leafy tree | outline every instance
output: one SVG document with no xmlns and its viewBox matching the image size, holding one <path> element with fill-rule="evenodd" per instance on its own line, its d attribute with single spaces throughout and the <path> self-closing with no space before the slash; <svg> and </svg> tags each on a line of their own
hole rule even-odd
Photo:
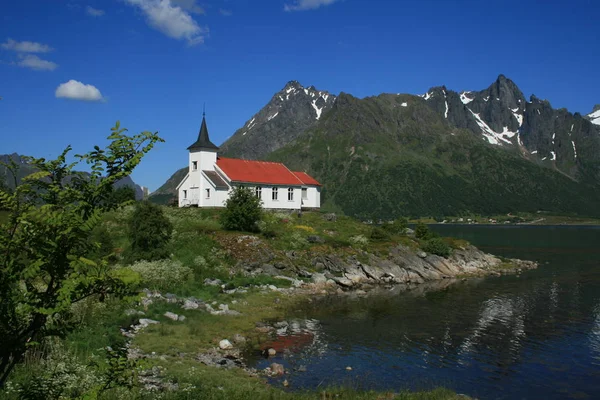
<svg viewBox="0 0 600 400">
<path fill-rule="evenodd" d="M 385 229 L 378 227 L 374 227 L 371 232 L 370 237 L 372 240 L 379 241 L 386 241 L 390 239 L 390 232 Z"/>
<path fill-rule="evenodd" d="M 221 223 L 225 229 L 230 230 L 256 232 L 258 229 L 257 222 L 261 220 L 262 214 L 262 202 L 249 188 L 237 187 L 233 189 L 229 198 L 226 202 L 226 207 L 221 216 Z"/>
<path fill-rule="evenodd" d="M 400 235 L 405 233 L 408 226 L 408 221 L 405 217 L 400 217 L 395 220 L 391 223 L 389 223 L 382 225 L 382 228 L 389 232 L 391 234 L 393 234 Z"/>
<path fill-rule="evenodd" d="M 67 164 L 66 158 L 72 147 L 67 147 L 57 159 L 29 158 L 29 163 L 37 170 L 17 184 L 17 164 L 7 165 L 13 175 L 16 187 L 12 193 L 0 192 L 0 204 L 9 210 L 8 221 L 0 226 L 0 335 L 2 342 L 0 349 L 0 388 L 4 384 L 15 365 L 22 360 L 27 349 L 37 345 L 48 336 L 63 336 L 74 328 L 70 315 L 73 304 L 92 296 L 97 296 L 101 302 L 107 295 L 122 296 L 129 292 L 128 287 L 114 270 L 109 267 L 106 260 L 90 259 L 89 255 L 97 245 L 88 239 L 104 212 L 116 206 L 109 201 L 114 183 L 129 175 L 156 143 L 163 140 L 155 133 L 145 132 L 130 137 L 117 121 L 109 137 L 110 143 L 105 150 L 97 146 L 89 153 L 75 156 L 76 162 Z M 73 169 L 80 161 L 90 165 L 91 174 L 78 173 Z"/>
<path fill-rule="evenodd" d="M 129 220 L 129 231 L 130 245 L 125 254 L 125 259 L 129 262 L 134 262 L 140 260 L 152 261 L 167 258 L 170 253 L 168 245 L 170 240 L 173 229 L 172 224 L 164 214 L 161 206 L 152 203 L 148 201 L 144 201 L 136 204 L 136 208 Z"/>
</svg>

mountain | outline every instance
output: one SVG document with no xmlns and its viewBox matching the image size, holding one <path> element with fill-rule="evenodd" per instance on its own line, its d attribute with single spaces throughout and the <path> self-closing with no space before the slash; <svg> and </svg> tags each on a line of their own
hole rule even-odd
<svg viewBox="0 0 600 400">
<path fill-rule="evenodd" d="M 289 81 L 283 89 L 274 95 L 268 104 L 264 107 L 231 136 L 220 148 L 220 153 L 229 157 L 249 159 L 260 159 L 272 152 L 292 142 L 308 129 L 317 125 L 322 115 L 330 110 L 337 97 L 325 91 L 319 91 L 313 86 L 305 88 L 296 81 Z"/>
<path fill-rule="evenodd" d="M 592 113 L 588 114 L 587 117 L 593 124 L 598 125 L 600 126 L 600 104 L 594 106 Z"/>
<path fill-rule="evenodd" d="M 221 147 L 226 155 L 282 161 L 292 169 L 307 171 L 324 183 L 323 200 L 325 207 L 361 217 L 392 217 L 400 215 L 455 215 L 468 212 L 485 214 L 541 210 L 596 215 L 600 215 L 600 128 L 578 113 L 572 114 L 564 109 L 554 110 L 548 101 L 532 96 L 527 100 L 514 82 L 502 75 L 489 87 L 481 91 L 454 92 L 443 86 L 431 88 L 425 95 L 387 94 L 359 99 L 344 93 L 332 98 L 321 113 L 305 114 L 311 107 L 311 99 L 297 82 L 291 82 Z M 285 125 L 296 128 L 279 136 L 267 125 L 278 101 L 287 111 Z M 173 192 L 177 182 L 173 185 L 162 185 L 163 196 Z M 283 94 L 299 93 L 293 104 Z M 302 123 L 295 123 L 295 115 L 302 115 Z"/>
<path fill-rule="evenodd" d="M 263 159 L 270 153 L 292 142 L 308 129 L 317 125 L 322 115 L 330 110 L 337 97 L 325 91 L 321 91 L 312 86 L 306 88 L 296 81 L 289 81 L 282 90 L 276 93 L 268 103 L 239 129 L 220 147 L 219 155 L 235 158 L 254 159 Z M 152 201 L 162 204 L 167 204 L 176 194 L 176 187 L 186 175 L 188 167 L 180 169 L 174 174 L 157 190 L 150 197 Z M 190 140 L 194 137 L 190 135 Z"/>
<path fill-rule="evenodd" d="M 17 181 L 20 182 L 21 179 L 36 171 L 32 166 L 27 163 L 26 157 L 14 153 L 10 154 L 0 155 L 0 181 L 4 182 L 10 189 L 15 187 L 14 179 L 7 168 L 2 163 L 7 164 L 13 161 L 18 165 Z M 140 200 L 144 197 L 142 188 L 138 185 L 128 176 L 116 182 L 114 187 L 117 188 L 128 186 L 134 188 L 136 195 L 136 199 Z"/>
</svg>

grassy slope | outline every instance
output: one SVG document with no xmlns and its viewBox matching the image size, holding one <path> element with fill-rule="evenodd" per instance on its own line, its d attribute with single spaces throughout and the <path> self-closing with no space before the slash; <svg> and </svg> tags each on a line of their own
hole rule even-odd
<svg viewBox="0 0 600 400">
<path fill-rule="evenodd" d="M 268 385 L 261 379 L 252 377 L 240 370 L 227 371 L 204 366 L 195 360 L 196 354 L 204 349 L 215 347 L 221 339 L 240 333 L 247 337 L 249 346 L 258 347 L 268 338 L 254 329 L 257 321 L 283 319 L 288 308 L 301 299 L 289 297 L 278 292 L 262 292 L 253 288 L 246 293 L 228 295 L 220 292 L 220 288 L 203 284 L 204 278 L 220 278 L 230 287 L 265 284 L 289 285 L 289 282 L 263 276 L 248 278 L 234 272 L 237 257 L 244 257 L 256 251 L 236 241 L 240 233 L 222 231 L 218 221 L 219 210 L 165 208 L 165 212 L 174 225 L 172 259 L 194 270 L 194 277 L 184 282 L 164 282 L 164 286 L 154 287 L 164 293 L 171 292 L 181 296 L 194 296 L 209 302 L 224 303 L 243 314 L 237 317 L 215 316 L 195 310 L 185 311 L 178 306 L 163 302 L 156 302 L 147 307 L 145 317 L 158 320 L 161 324 L 148 327 L 134 339 L 134 344 L 147 353 L 155 352 L 164 357 L 140 361 L 142 367 L 160 366 L 164 371 L 164 377 L 179 383 L 182 390 L 162 398 L 256 399 L 329 398 L 365 399 L 370 398 L 389 398 L 388 394 L 358 391 L 351 388 L 321 389 L 317 392 L 303 393 L 288 393 L 281 388 Z M 351 254 L 358 249 L 350 247 L 350 238 L 359 235 L 368 236 L 372 228 L 348 217 L 341 217 L 335 222 L 325 221 L 320 213 L 305 213 L 301 219 L 281 214 L 270 215 L 267 219 L 275 236 L 271 239 L 261 239 L 280 257 L 286 250 L 294 249 L 299 256 L 299 264 L 306 260 L 305 269 L 314 269 L 307 261 L 316 252 Z M 66 339 L 67 347 L 84 364 L 104 346 L 120 347 L 126 339 L 119 333 L 119 327 L 131 325 L 137 318 L 125 315 L 125 309 L 137 306 L 124 302 L 99 303 L 90 299 L 74 313 L 80 321 L 80 328 Z M 128 245 L 125 222 L 131 213 L 132 207 L 108 214 L 103 222 L 113 237 L 118 253 Z M 430 392 L 400 394 L 399 399 L 457 399 L 454 393 L 443 389 Z M 36 373 L 35 365 L 27 364 L 18 368 L 15 374 L 17 380 L 28 382 L 28 373 Z M 162 315 L 168 310 L 186 316 L 185 322 L 173 322 Z M 306 237 L 316 234 L 326 238 L 326 243 L 315 245 L 307 242 Z M 382 250 L 390 243 L 374 242 L 368 246 L 375 253 L 380 246 Z M 144 398 L 137 389 L 127 393 L 126 398 Z M 105 398 L 117 398 L 115 392 L 110 392 Z"/>
<path fill-rule="evenodd" d="M 599 215 L 600 188 L 575 182 L 561 174 L 528 161 L 513 153 L 490 146 L 469 132 L 453 129 L 418 98 L 383 95 L 361 100 L 346 95 L 340 97 L 333 110 L 324 115 L 318 127 L 297 141 L 271 154 L 270 160 L 285 161 L 290 168 L 309 171 L 325 183 L 323 200 L 326 208 L 338 209 L 347 214 L 366 218 L 395 217 L 401 215 L 458 215 L 466 213 L 494 214 L 520 211 L 535 212 L 539 209 L 554 212 L 569 212 L 584 215 Z M 399 106 L 409 98 L 409 107 Z"/>
</svg>

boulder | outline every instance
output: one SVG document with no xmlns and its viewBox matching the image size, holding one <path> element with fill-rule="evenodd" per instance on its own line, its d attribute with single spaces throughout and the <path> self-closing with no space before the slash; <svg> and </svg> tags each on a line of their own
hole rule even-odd
<svg viewBox="0 0 600 400">
<path fill-rule="evenodd" d="M 325 243 L 325 240 L 321 237 L 317 235 L 309 235 L 306 239 L 309 243 L 313 243 L 320 244 Z"/>
<path fill-rule="evenodd" d="M 240 334 L 235 334 L 233 337 L 233 339 L 234 343 L 238 344 L 242 344 L 246 343 L 246 338 Z"/>
<path fill-rule="evenodd" d="M 223 350 L 233 349 L 233 345 L 229 340 L 225 339 L 224 339 L 219 342 L 219 348 Z"/>
<path fill-rule="evenodd" d="M 166 311 L 163 315 L 168 318 L 174 321 L 177 321 L 179 316 L 177 314 L 170 312 Z"/>
<path fill-rule="evenodd" d="M 213 279 L 207 278 L 204 280 L 204 284 L 206 285 L 213 286 L 220 286 L 222 285 L 222 281 L 218 279 Z"/>
<path fill-rule="evenodd" d="M 323 217 L 326 221 L 335 222 L 337 221 L 337 217 L 335 213 L 326 213 L 328 214 L 324 214 Z"/>
<path fill-rule="evenodd" d="M 267 351 L 268 356 L 271 357 L 275 356 L 277 353 L 277 351 L 275 349 L 271 348 L 270 347 Z"/>
<path fill-rule="evenodd" d="M 196 302 L 189 299 L 186 299 L 183 304 L 182 307 L 184 310 L 188 310 L 197 309 L 199 308 L 199 304 Z"/>
<path fill-rule="evenodd" d="M 283 375 L 285 372 L 284 366 L 280 364 L 276 363 L 272 363 L 270 367 L 272 375 Z"/>
<path fill-rule="evenodd" d="M 159 321 L 154 320 L 150 319 L 142 318 L 143 319 L 139 319 L 139 325 L 142 327 L 147 327 L 148 325 L 155 324 L 159 324 Z"/>
<path fill-rule="evenodd" d="M 320 273 L 314 273 L 311 278 L 314 284 L 322 284 L 326 283 L 327 279 L 324 274 Z"/>
</svg>

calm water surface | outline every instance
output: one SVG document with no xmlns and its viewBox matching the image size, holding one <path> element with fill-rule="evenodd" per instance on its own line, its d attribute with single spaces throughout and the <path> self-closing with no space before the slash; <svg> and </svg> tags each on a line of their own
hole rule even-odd
<svg viewBox="0 0 600 400">
<path fill-rule="evenodd" d="M 418 390 L 443 386 L 481 399 L 600 399 L 600 227 L 461 226 L 439 225 L 432 228 L 441 234 L 464 238 L 488 252 L 502 256 L 538 260 L 540 268 L 520 275 L 440 284 L 445 287 L 427 291 L 422 287 L 407 292 L 385 290 L 379 295 L 366 298 L 333 297 L 316 299 L 301 310 L 292 310 L 289 318 L 293 325 L 280 331 L 282 335 L 274 345 L 282 350 L 274 360 L 255 359 L 255 367 L 264 368 L 274 361 L 283 363 L 292 374 L 286 376 L 293 389 L 313 389 L 324 386 L 345 385 L 365 389 Z"/>
</svg>

